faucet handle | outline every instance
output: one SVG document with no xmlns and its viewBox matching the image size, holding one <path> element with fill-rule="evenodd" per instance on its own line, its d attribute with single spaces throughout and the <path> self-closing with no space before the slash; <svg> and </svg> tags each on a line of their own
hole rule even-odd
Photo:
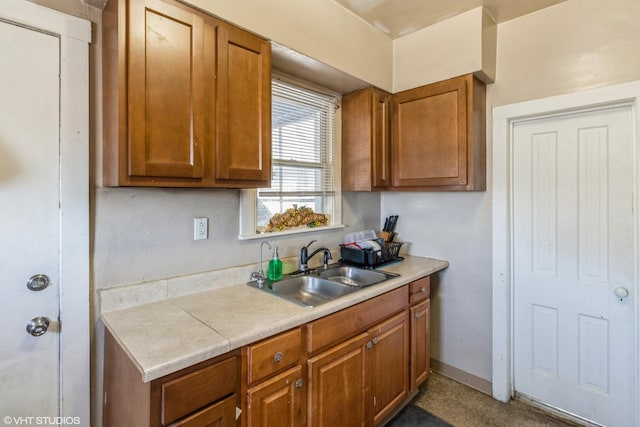
<svg viewBox="0 0 640 427">
<path fill-rule="evenodd" d="M 305 246 L 303 247 L 306 249 L 308 249 L 313 243 L 317 242 L 317 240 L 313 240 L 310 242 Z"/>
<path fill-rule="evenodd" d="M 328 266 L 328 261 L 333 259 L 330 251 L 328 250 L 326 250 L 323 255 L 323 264 L 324 268 L 327 268 Z"/>
<path fill-rule="evenodd" d="M 258 288 L 262 288 L 263 287 L 266 280 L 265 276 L 263 271 L 255 271 L 251 273 L 251 279 L 249 280 L 256 280 L 256 282 L 258 286 Z"/>
</svg>

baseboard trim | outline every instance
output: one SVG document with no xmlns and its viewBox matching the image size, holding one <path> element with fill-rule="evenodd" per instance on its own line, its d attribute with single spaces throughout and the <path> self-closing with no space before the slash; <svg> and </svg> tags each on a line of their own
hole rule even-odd
<svg viewBox="0 0 640 427">
<path fill-rule="evenodd" d="M 434 359 L 430 359 L 432 370 L 446 377 L 461 383 L 486 394 L 492 396 L 492 383 L 488 380 L 478 377 L 467 372 Z"/>
</svg>

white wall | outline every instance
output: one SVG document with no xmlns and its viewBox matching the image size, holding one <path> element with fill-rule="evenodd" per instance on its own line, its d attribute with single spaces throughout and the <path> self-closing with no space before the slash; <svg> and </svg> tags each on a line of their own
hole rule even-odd
<svg viewBox="0 0 640 427">
<path fill-rule="evenodd" d="M 383 193 L 381 200 L 382 217 L 392 214 L 400 215 L 399 225 L 400 239 L 412 242 L 409 246 L 412 254 L 448 259 L 450 266 L 442 275 L 441 283 L 434 296 L 432 319 L 432 354 L 435 359 L 488 381 L 491 377 L 491 187 L 492 126 L 491 107 L 640 79 L 640 3 L 636 0 L 570 0 L 553 7 L 498 25 L 496 81 L 487 87 L 487 191 L 478 193 Z"/>
</svg>

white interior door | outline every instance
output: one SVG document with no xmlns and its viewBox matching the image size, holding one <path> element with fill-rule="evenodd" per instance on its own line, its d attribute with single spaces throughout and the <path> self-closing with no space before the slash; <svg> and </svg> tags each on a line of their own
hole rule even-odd
<svg viewBox="0 0 640 427">
<path fill-rule="evenodd" d="M 635 349 L 633 291 L 634 284 L 633 141 L 633 120 L 631 106 L 617 106 L 605 110 L 587 111 L 570 115 L 517 122 L 513 129 L 513 222 L 514 306 L 514 385 L 517 393 L 600 424 L 611 426 L 631 426 L 634 418 Z"/>
<path fill-rule="evenodd" d="M 0 348 L 0 415 L 15 417 L 59 415 L 60 366 L 60 338 L 58 324 L 59 313 L 60 235 L 59 161 L 60 157 L 60 62 L 60 50 L 58 37 L 0 20 L 0 57 L 3 65 L 0 69 L 0 321 L 2 327 L 2 344 Z M 46 316 L 51 322 L 47 331 L 38 337 L 28 333 L 26 327 L 30 319 Z M 33 275 L 42 275 L 35 285 L 42 287 L 45 275 L 49 280 L 47 288 L 36 291 L 28 289 L 27 282 Z M 35 335 L 44 331 L 36 325 Z"/>
</svg>

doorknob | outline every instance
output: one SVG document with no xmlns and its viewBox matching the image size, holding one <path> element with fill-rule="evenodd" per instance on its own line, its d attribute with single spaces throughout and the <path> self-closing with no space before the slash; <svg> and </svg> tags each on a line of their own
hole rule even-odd
<svg viewBox="0 0 640 427">
<path fill-rule="evenodd" d="M 43 316 L 38 316 L 40 317 L 35 317 L 28 322 L 26 327 L 26 331 L 30 334 L 35 337 L 41 336 L 47 332 L 50 322 L 48 318 Z"/>
<path fill-rule="evenodd" d="M 628 289 L 624 287 L 618 287 L 614 289 L 614 294 L 621 302 L 626 298 L 628 297 L 629 293 Z"/>
</svg>

